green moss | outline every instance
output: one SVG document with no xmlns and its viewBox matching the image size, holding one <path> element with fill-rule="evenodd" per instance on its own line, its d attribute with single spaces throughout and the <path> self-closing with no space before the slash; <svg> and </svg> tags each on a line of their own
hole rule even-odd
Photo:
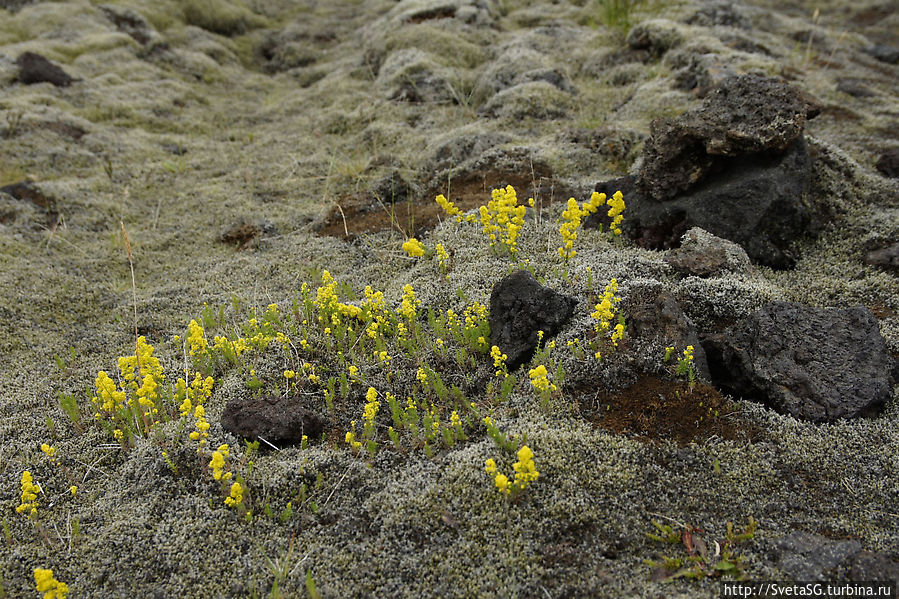
<svg viewBox="0 0 899 599">
<path fill-rule="evenodd" d="M 425 50 L 444 66 L 449 66 L 465 68 L 473 68 L 481 64 L 486 56 L 480 46 L 459 36 L 457 32 L 447 31 L 427 23 L 407 25 L 398 29 L 386 37 L 383 48 L 384 53 L 388 54 L 402 49 L 415 48 Z"/>
<path fill-rule="evenodd" d="M 63 63 L 72 63 L 80 56 L 84 54 L 94 54 L 125 46 L 129 46 L 137 49 L 139 45 L 131 36 L 116 32 L 90 35 L 79 39 L 77 43 L 54 44 L 48 46 L 50 56 L 58 57 Z"/>
<path fill-rule="evenodd" d="M 241 0 L 186 0 L 181 4 L 186 24 L 197 26 L 212 32 L 227 36 L 241 35 L 251 29 L 264 26 L 266 23 L 265 19 L 251 12 Z"/>
</svg>

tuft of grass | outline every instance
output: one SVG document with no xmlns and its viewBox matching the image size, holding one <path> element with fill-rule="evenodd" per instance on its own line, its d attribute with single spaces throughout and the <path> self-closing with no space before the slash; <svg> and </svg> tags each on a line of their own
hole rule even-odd
<svg viewBox="0 0 899 599">
<path fill-rule="evenodd" d="M 642 7 L 647 4 L 647 0 L 596 0 L 597 16 L 600 24 L 624 34 L 629 31 L 633 24 L 633 14 L 634 10 Z"/>
<path fill-rule="evenodd" d="M 184 19 L 187 24 L 196 26 L 211 32 L 230 37 L 243 34 L 248 30 L 265 25 L 265 19 L 251 12 L 242 2 L 223 0 L 186 0 L 183 4 Z"/>
<path fill-rule="evenodd" d="M 669 581 L 679 578 L 697 579 L 710 578 L 729 578 L 735 580 L 748 580 L 745 561 L 738 551 L 739 546 L 754 539 L 759 523 L 750 515 L 747 524 L 741 529 L 737 530 L 732 522 L 727 521 L 725 537 L 717 542 L 705 530 L 686 524 L 675 522 L 676 527 L 653 520 L 651 522 L 658 533 L 646 533 L 647 538 L 674 548 L 681 544 L 686 555 L 679 557 L 661 555 L 659 560 L 644 560 L 645 564 L 665 575 L 664 581 Z"/>
</svg>

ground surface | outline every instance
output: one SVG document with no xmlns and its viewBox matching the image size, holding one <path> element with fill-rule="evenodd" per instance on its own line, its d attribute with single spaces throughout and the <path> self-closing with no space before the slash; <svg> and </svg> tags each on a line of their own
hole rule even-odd
<svg viewBox="0 0 899 599">
<path fill-rule="evenodd" d="M 580 298 L 577 315 L 560 335 L 561 345 L 589 329 L 590 291 L 617 276 L 622 295 L 655 286 L 672 290 L 697 323 L 745 313 L 772 298 L 823 306 L 868 306 L 877 314 L 890 351 L 899 352 L 899 286 L 896 276 L 863 263 L 870 245 L 899 239 L 899 189 L 874 168 L 881 153 L 898 146 L 897 68 L 863 51 L 874 44 L 897 44 L 897 17 L 889 2 L 755 2 L 736 5 L 737 23 L 687 22 L 698 10 L 723 4 L 658 2 L 636 8 L 630 20 L 663 19 L 660 29 L 678 40 L 663 58 L 629 56 L 622 28 L 607 27 L 593 2 L 355 0 L 343 2 L 129 1 L 100 6 L 91 2 L 0 3 L 0 75 L 0 187 L 32 178 L 44 198 L 4 200 L 0 213 L 0 543 L 1 596 L 35 597 L 32 570 L 51 567 L 75 597 L 161 597 L 304 596 L 307 571 L 323 596 L 424 597 L 719 596 L 717 580 L 658 582 L 644 560 L 685 555 L 683 547 L 652 541 L 653 521 L 689 524 L 723 540 L 727 522 L 759 521 L 757 536 L 739 547 L 751 579 L 787 580 L 774 548 L 778 539 L 797 530 L 860 542 L 864 549 L 899 559 L 899 404 L 894 398 L 879 417 L 816 427 L 742 401 L 736 410 L 711 390 L 700 391 L 722 413 L 717 428 L 673 431 L 664 420 L 691 413 L 661 401 L 679 389 L 647 383 L 647 413 L 628 419 L 639 397 L 603 395 L 628 368 L 612 360 L 589 371 L 573 355 L 563 359 L 569 377 L 580 382 L 547 407 L 536 398 L 525 377 L 493 415 L 504 431 L 527 436 L 541 477 L 513 504 L 497 493 L 482 465 L 500 452 L 481 429 L 449 451 L 396 453 L 386 440 L 373 462 L 351 455 L 336 427 L 330 440 L 261 454 L 247 480 L 258 518 L 247 521 L 225 506 L 207 471 L 196 465 L 175 476 L 160 451 L 182 433 L 173 422 L 127 451 L 94 425 L 79 432 L 58 404 L 59 393 L 76 393 L 87 412 L 83 390 L 134 345 L 131 276 L 120 223 L 124 224 L 134 255 L 138 328 L 173 374 L 181 367 L 181 348 L 171 340 L 207 305 L 288 305 L 304 281 L 315 287 L 324 268 L 357 295 L 370 284 L 395 304 L 410 281 L 425 304 L 459 308 L 457 290 L 482 303 L 508 268 L 474 227 L 438 221 L 432 196 L 449 192 L 465 209 L 487 202 L 492 187 L 512 183 L 522 199 L 535 194 L 541 216 L 525 227 L 520 249 L 550 286 Z M 559 200 L 575 194 L 582 202 L 596 183 L 631 171 L 653 117 L 677 115 L 700 101 L 674 84 L 678 69 L 700 54 L 726 70 L 781 76 L 819 99 L 825 110 L 805 131 L 818 160 L 815 194 L 838 215 L 817 240 L 804 240 L 796 269 L 728 278 L 676 280 L 662 255 L 585 232 L 565 283 L 557 260 Z M 77 80 L 67 87 L 17 82 L 16 58 L 26 50 L 45 55 Z M 212 444 L 242 445 L 217 424 L 225 402 L 246 392 L 237 373 L 223 373 L 207 409 Z M 412 233 L 455 252 L 447 281 L 429 261 L 409 259 L 399 246 Z M 22 471 L 30 470 L 44 490 L 37 524 L 17 514 Z M 283 522 L 277 517 L 305 481 L 312 497 Z M 58 465 L 40 451 L 42 442 L 56 446 Z M 146 20 L 112 18 L 129 6 Z"/>
</svg>

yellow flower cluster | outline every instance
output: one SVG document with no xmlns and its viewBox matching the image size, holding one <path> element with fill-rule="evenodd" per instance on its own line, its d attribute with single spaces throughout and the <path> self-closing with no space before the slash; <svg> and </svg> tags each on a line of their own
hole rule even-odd
<svg viewBox="0 0 899 599">
<path fill-rule="evenodd" d="M 508 376 L 508 371 L 506 366 L 506 362 L 508 358 L 507 354 L 502 353 L 498 346 L 493 345 L 491 348 L 490 354 L 493 361 L 494 368 L 496 368 L 495 374 L 497 377 Z"/>
<path fill-rule="evenodd" d="M 208 351 L 208 347 L 204 330 L 200 324 L 195 320 L 191 320 L 188 326 L 188 333 L 187 340 L 189 347 L 189 355 L 192 357 L 204 354 Z"/>
<path fill-rule="evenodd" d="M 116 384 L 108 375 L 105 371 L 100 371 L 97 376 L 95 383 L 97 391 L 97 395 L 92 398 L 92 403 L 98 408 L 111 415 L 126 401 L 126 395 L 124 391 L 119 391 Z M 95 416 L 100 417 L 98 412 Z"/>
<path fill-rule="evenodd" d="M 366 403 L 363 410 L 363 429 L 361 441 L 356 439 L 355 421 L 350 421 L 351 430 L 346 433 L 345 438 L 345 442 L 349 444 L 354 453 L 358 453 L 361 449 L 365 440 L 368 450 L 374 455 L 377 445 L 373 438 L 375 430 L 375 418 L 379 410 L 380 404 L 378 400 L 378 394 L 375 388 L 369 387 L 366 393 Z M 388 393 L 388 400 L 393 397 Z"/>
<path fill-rule="evenodd" d="M 522 490 L 528 486 L 539 478 L 539 473 L 536 469 L 533 459 L 534 455 L 532 451 L 526 446 L 522 446 L 517 453 L 518 461 L 512 465 L 515 472 L 515 480 L 513 485 Z"/>
<path fill-rule="evenodd" d="M 498 491 L 503 494 L 516 496 L 539 477 L 539 473 L 536 469 L 533 459 L 534 453 L 525 445 L 520 448 L 517 453 L 518 460 L 513 466 L 514 474 L 514 480 L 510 481 L 507 476 L 499 472 L 496 463 L 492 458 L 485 461 L 485 470 L 493 479 Z"/>
<path fill-rule="evenodd" d="M 438 263 L 441 273 L 446 274 L 448 267 L 449 259 L 449 255 L 443 245 L 438 243 L 435 247 L 435 251 L 438 259 Z"/>
<path fill-rule="evenodd" d="M 153 354 L 154 348 L 146 342 L 145 336 L 138 337 L 136 353 L 118 358 L 118 365 L 120 385 L 113 381 L 105 371 L 100 371 L 95 380 L 96 394 L 91 400 L 95 408 L 94 417 L 98 419 L 105 416 L 115 424 L 119 433 L 114 435 L 118 439 L 125 438 L 122 428 L 132 431 L 136 427 L 138 434 L 146 434 L 147 430 L 159 421 L 157 404 L 160 399 L 165 379 L 160 361 Z"/>
<path fill-rule="evenodd" d="M 462 337 L 471 341 L 476 341 L 475 345 L 478 351 L 486 351 L 487 347 L 487 340 L 490 330 L 488 312 L 488 307 L 475 301 L 463 311 L 464 325 L 460 332 Z M 459 325 L 457 316 L 449 310 L 447 310 L 447 324 L 452 329 L 458 329 Z"/>
<path fill-rule="evenodd" d="M 367 437 L 374 431 L 374 421 L 379 409 L 379 402 L 377 398 L 377 392 L 373 387 L 369 387 L 366 394 L 366 403 L 363 414 L 364 422 L 364 436 Z"/>
<path fill-rule="evenodd" d="M 385 368 L 389 368 L 391 361 L 391 357 L 386 350 L 381 351 L 375 351 L 374 355 Z"/>
<path fill-rule="evenodd" d="M 401 305 L 399 309 L 399 316 L 404 317 L 409 323 L 414 322 L 417 316 L 417 309 L 421 302 L 416 299 L 412 285 L 406 284 L 403 288 L 403 292 L 401 301 Z"/>
<path fill-rule="evenodd" d="M 194 412 L 194 416 L 196 420 L 195 427 L 197 429 L 189 434 L 189 439 L 199 442 L 198 452 L 201 452 L 203 447 L 207 443 L 209 424 L 205 418 L 205 407 L 201 404 L 196 406 Z"/>
<path fill-rule="evenodd" d="M 221 444 L 215 452 L 213 452 L 212 458 L 208 465 L 212 469 L 214 480 L 220 480 L 225 481 L 231 478 L 231 472 L 224 472 L 225 464 L 225 460 L 229 455 L 229 448 L 227 444 Z"/>
<path fill-rule="evenodd" d="M 402 244 L 402 249 L 411 257 L 422 257 L 425 253 L 425 247 L 414 237 L 409 239 Z"/>
<path fill-rule="evenodd" d="M 364 297 L 361 303 L 361 308 L 364 315 L 370 321 L 365 330 L 366 335 L 373 340 L 377 340 L 381 334 L 386 333 L 390 325 L 390 315 L 387 310 L 386 302 L 381 291 L 375 292 L 370 286 L 366 286 L 364 290 Z"/>
<path fill-rule="evenodd" d="M 445 212 L 448 216 L 455 217 L 458 223 L 463 221 L 462 211 L 444 196 L 441 194 L 434 199 Z"/>
<path fill-rule="evenodd" d="M 67 584 L 56 580 L 51 569 L 47 569 L 35 568 L 33 572 L 37 591 L 44 593 L 43 599 L 65 599 L 69 591 Z"/>
<path fill-rule="evenodd" d="M 618 288 L 617 279 L 613 278 L 606 287 L 600 301 L 595 306 L 594 312 L 591 313 L 591 317 L 598 322 L 594 326 L 595 332 L 599 335 L 603 335 L 609 332 L 612 320 L 616 318 L 618 309 L 617 306 L 621 299 L 617 294 Z M 613 345 L 617 346 L 618 341 L 623 338 L 624 332 L 624 325 L 620 323 L 613 328 L 610 338 Z M 601 359 L 601 352 L 597 349 L 594 354 L 596 359 Z"/>
<path fill-rule="evenodd" d="M 21 498 L 20 505 L 16 507 L 16 512 L 23 515 L 27 512 L 29 517 L 36 518 L 38 505 L 37 500 L 37 494 L 42 492 L 40 486 L 34 483 L 31 473 L 25 470 L 22 475 L 20 484 L 21 492 Z"/>
<path fill-rule="evenodd" d="M 239 357 L 250 348 L 245 339 L 240 338 L 235 341 L 232 341 L 226 337 L 222 336 L 215 336 L 213 349 L 226 356 L 233 355 L 235 359 Z"/>
<path fill-rule="evenodd" d="M 121 374 L 125 381 L 132 382 L 136 380 L 138 374 L 142 377 L 153 375 L 161 379 L 163 378 L 161 365 L 158 359 L 153 354 L 154 348 L 146 342 L 145 337 L 141 336 L 137 338 L 137 349 L 136 354 L 118 358 L 118 366 Z M 139 373 L 135 372 L 139 364 Z"/>
<path fill-rule="evenodd" d="M 184 379 L 179 378 L 176 383 L 174 399 L 176 404 L 180 400 L 179 411 L 182 417 L 186 416 L 191 413 L 195 404 L 200 405 L 210 398 L 215 380 L 211 377 L 203 378 L 199 372 L 196 372 L 189 388 L 188 388 Z"/>
<path fill-rule="evenodd" d="M 345 438 L 345 442 L 349 444 L 354 453 L 358 453 L 362 446 L 361 442 L 356 440 L 355 422 L 354 420 L 350 422 L 351 430 L 346 433 Z"/>
<path fill-rule="evenodd" d="M 519 206 L 516 193 L 513 187 L 510 185 L 505 188 L 496 189 L 492 190 L 491 199 L 486 206 L 481 206 L 479 210 L 480 220 L 484 233 L 489 237 L 491 248 L 495 247 L 497 242 L 503 243 L 508 249 L 513 258 L 518 253 L 517 240 L 524 223 L 524 217 L 526 209 L 524 205 Z"/>
<path fill-rule="evenodd" d="M 616 191 L 611 198 L 606 203 L 610 208 L 607 214 L 612 219 L 609 230 L 616 236 L 621 235 L 620 225 L 623 220 L 623 212 L 626 208 L 622 193 L 620 191 Z"/>
<path fill-rule="evenodd" d="M 692 385 L 695 379 L 694 360 L 694 346 L 688 345 L 683 351 L 682 357 L 679 358 L 677 365 L 675 368 L 675 374 L 686 377 Z M 666 362 L 674 351 L 675 347 L 667 347 L 665 357 Z"/>
<path fill-rule="evenodd" d="M 45 443 L 46 444 L 42 444 L 40 448 L 42 452 L 46 454 L 47 456 L 53 458 L 56 453 L 56 448 L 49 445 Z"/>
<path fill-rule="evenodd" d="M 450 423 L 451 427 L 458 430 L 461 429 L 462 424 L 461 419 L 457 411 L 453 410 L 450 419 Z"/>
<path fill-rule="evenodd" d="M 238 507 L 243 501 L 244 489 L 239 482 L 234 482 L 230 488 L 229 496 L 224 499 L 225 504 L 230 507 Z"/>
<path fill-rule="evenodd" d="M 532 385 L 540 395 L 545 397 L 554 393 L 558 390 L 556 385 L 550 382 L 548 378 L 548 372 L 545 365 L 541 364 L 533 369 L 529 370 L 529 375 Z"/>
<path fill-rule="evenodd" d="M 616 296 L 618 289 L 617 279 L 613 278 L 606 287 L 600 301 L 595 305 L 595 309 L 591 316 L 594 320 L 598 321 L 595 325 L 595 330 L 598 334 L 610 330 L 611 322 L 615 317 L 617 313 L 617 305 L 620 301 L 620 297 Z"/>
<path fill-rule="evenodd" d="M 577 252 L 572 248 L 577 238 L 577 232 L 582 223 L 582 219 L 597 211 L 603 200 L 605 200 L 605 195 L 594 192 L 589 201 L 580 206 L 574 198 L 569 198 L 567 205 L 567 209 L 562 213 L 563 222 L 559 229 L 563 242 L 563 246 L 558 248 L 559 255 L 566 261 L 575 256 Z"/>
<path fill-rule="evenodd" d="M 319 311 L 318 321 L 326 325 L 331 323 L 332 318 L 339 317 L 339 302 L 336 290 L 336 282 L 331 275 L 329 271 L 325 270 L 322 273 L 322 285 L 317 289 L 315 303 Z"/>
</svg>

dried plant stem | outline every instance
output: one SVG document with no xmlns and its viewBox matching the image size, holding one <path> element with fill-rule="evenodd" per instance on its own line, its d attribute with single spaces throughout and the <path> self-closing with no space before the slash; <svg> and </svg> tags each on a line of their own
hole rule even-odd
<svg viewBox="0 0 899 599">
<path fill-rule="evenodd" d="M 133 322 L 135 338 L 135 353 L 137 361 L 137 372 L 140 373 L 140 357 L 138 337 L 137 313 L 136 287 L 133 263 L 133 256 L 130 241 L 122 221 L 120 221 L 120 225 L 124 241 L 128 256 L 131 276 L 133 301 Z"/>
<path fill-rule="evenodd" d="M 120 225 L 129 261 L 132 286 L 133 312 L 133 322 L 135 339 L 136 372 L 135 381 L 141 372 L 140 349 L 137 320 L 137 310 L 136 287 L 133 262 L 133 256 L 129 237 L 122 221 L 120 221 Z M 141 417 L 139 422 L 137 413 L 134 415 L 138 430 L 140 430 L 140 423 L 142 420 L 145 431 L 149 430 L 150 423 L 146 414 L 142 408 L 138 408 L 138 413 Z"/>
</svg>

